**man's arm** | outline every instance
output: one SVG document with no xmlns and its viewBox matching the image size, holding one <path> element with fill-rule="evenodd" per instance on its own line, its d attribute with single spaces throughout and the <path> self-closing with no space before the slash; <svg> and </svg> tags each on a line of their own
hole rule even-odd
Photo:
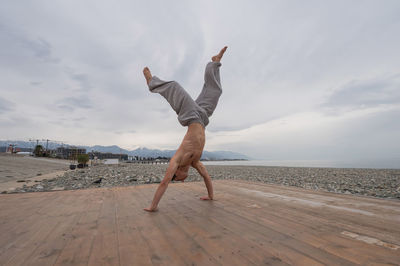
<svg viewBox="0 0 400 266">
<path fill-rule="evenodd" d="M 173 157 L 170 162 L 168 167 L 166 171 L 164 179 L 161 181 L 156 191 L 151 205 L 149 208 L 146 208 L 143 210 L 151 212 L 156 211 L 158 204 L 160 200 L 167 188 L 169 183 L 172 179 L 172 178 L 176 171 L 179 165 L 179 164 L 175 158 Z"/>
<path fill-rule="evenodd" d="M 203 178 L 208 192 L 208 196 L 202 197 L 199 199 L 206 200 L 213 200 L 213 188 L 211 178 L 208 173 L 204 165 L 199 161 L 197 161 L 193 166 Z"/>
</svg>

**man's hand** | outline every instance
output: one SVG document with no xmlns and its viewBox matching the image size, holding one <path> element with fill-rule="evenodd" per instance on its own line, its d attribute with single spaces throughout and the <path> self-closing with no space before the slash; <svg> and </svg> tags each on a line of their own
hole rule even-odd
<svg viewBox="0 0 400 266">
<path fill-rule="evenodd" d="M 150 212 L 156 212 L 158 209 L 157 208 L 153 209 L 151 207 L 149 208 L 144 208 L 145 211 Z"/>
<path fill-rule="evenodd" d="M 204 196 L 199 198 L 202 200 L 214 200 L 208 196 Z"/>
<path fill-rule="evenodd" d="M 179 163 L 174 155 L 173 159 L 172 157 L 171 159 L 164 178 L 160 183 L 154 195 L 153 200 L 150 207 L 149 208 L 145 208 L 144 210 L 149 212 L 153 212 L 157 211 L 157 207 L 159 202 L 161 198 L 165 192 L 168 186 L 168 184 L 171 180 L 178 167 Z"/>
<path fill-rule="evenodd" d="M 199 161 L 197 161 L 192 165 L 198 172 L 203 178 L 208 192 L 208 196 L 202 197 L 199 199 L 204 200 L 213 200 L 213 191 L 212 182 L 210 177 L 204 165 Z"/>
</svg>

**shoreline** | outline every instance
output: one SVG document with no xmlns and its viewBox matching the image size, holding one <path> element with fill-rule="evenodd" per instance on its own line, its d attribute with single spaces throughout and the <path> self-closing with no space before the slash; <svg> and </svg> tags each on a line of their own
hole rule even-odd
<svg viewBox="0 0 400 266">
<path fill-rule="evenodd" d="M 206 165 L 236 166 L 256 166 L 279 167 L 286 167 L 309 168 L 324 168 L 347 169 L 367 169 L 374 170 L 372 169 L 393 170 L 400 170 L 400 161 L 392 161 L 386 164 L 382 163 L 377 163 L 362 161 L 357 162 L 341 161 L 319 160 L 214 160 L 208 161 L 201 161 Z"/>
</svg>

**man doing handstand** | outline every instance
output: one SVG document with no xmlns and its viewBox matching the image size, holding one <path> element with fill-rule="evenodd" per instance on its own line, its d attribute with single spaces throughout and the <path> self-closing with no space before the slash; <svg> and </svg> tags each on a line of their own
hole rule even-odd
<svg viewBox="0 0 400 266">
<path fill-rule="evenodd" d="M 207 64 L 204 77 L 204 86 L 198 98 L 194 101 L 186 91 L 175 81 L 164 81 L 152 75 L 148 67 L 144 68 L 143 72 L 151 92 L 161 94 L 169 103 L 178 116 L 178 120 L 182 126 L 188 126 L 187 132 L 183 139 L 181 144 L 175 154 L 171 159 L 163 180 L 162 180 L 157 189 L 150 207 L 143 209 L 150 212 L 156 211 L 159 202 L 171 180 L 184 181 L 187 177 L 190 166 L 194 167 L 203 178 L 209 195 L 199 199 L 206 200 L 213 200 L 213 189 L 211 179 L 205 167 L 200 161 L 205 143 L 205 127 L 209 124 L 209 119 L 216 107 L 222 91 L 220 80 L 219 69 L 221 65 L 220 61 L 227 47 L 224 47 L 217 55 L 212 57 L 212 61 Z"/>
</svg>

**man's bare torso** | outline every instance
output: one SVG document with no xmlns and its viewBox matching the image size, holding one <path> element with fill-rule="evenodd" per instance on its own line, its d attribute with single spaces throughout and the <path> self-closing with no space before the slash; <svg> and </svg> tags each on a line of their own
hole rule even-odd
<svg viewBox="0 0 400 266">
<path fill-rule="evenodd" d="M 189 167 L 194 163 L 199 161 L 201 157 L 204 148 L 205 142 L 205 132 L 204 128 L 201 124 L 197 123 L 193 123 L 188 126 L 187 132 L 183 139 L 181 144 L 173 157 L 177 161 L 178 165 L 178 170 L 185 169 Z"/>
</svg>

